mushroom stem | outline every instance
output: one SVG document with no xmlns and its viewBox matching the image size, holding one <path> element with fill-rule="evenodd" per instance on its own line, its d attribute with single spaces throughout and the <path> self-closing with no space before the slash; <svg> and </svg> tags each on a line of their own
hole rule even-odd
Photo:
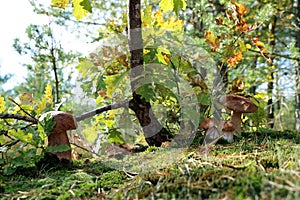
<svg viewBox="0 0 300 200">
<path fill-rule="evenodd" d="M 220 125 L 221 132 L 222 130 L 221 134 L 226 141 L 230 143 L 234 142 L 233 141 L 233 133 L 235 130 L 235 126 L 232 121 L 221 121 L 219 127 Z"/>
<path fill-rule="evenodd" d="M 231 143 L 233 142 L 233 131 L 222 131 L 223 138 L 228 142 Z"/>
<path fill-rule="evenodd" d="M 235 127 L 235 131 L 239 134 L 241 134 L 241 128 L 242 118 L 241 120 L 242 113 L 240 112 L 235 112 L 233 111 L 231 118 L 231 120 Z"/>
<path fill-rule="evenodd" d="M 59 111 L 51 111 L 46 113 L 45 113 L 41 116 L 39 120 L 42 121 L 49 113 L 53 119 L 56 123 L 52 131 L 49 132 L 48 139 L 48 146 L 51 147 L 65 145 L 70 148 L 69 149 L 65 151 L 57 152 L 52 152 L 50 149 L 49 151 L 54 154 L 61 160 L 65 159 L 71 163 L 71 151 L 70 144 L 67 133 L 68 130 L 73 130 L 77 128 L 76 122 L 71 114 L 65 112 Z"/>
<path fill-rule="evenodd" d="M 70 149 L 62 152 L 51 152 L 56 155 L 58 155 L 57 156 L 61 161 L 61 159 L 65 159 L 69 161 L 71 161 L 71 148 L 70 143 L 68 138 L 67 133 L 66 131 L 54 131 L 50 133 L 48 137 L 48 146 L 52 146 L 53 147 L 57 146 L 64 145 L 68 146 Z"/>
</svg>

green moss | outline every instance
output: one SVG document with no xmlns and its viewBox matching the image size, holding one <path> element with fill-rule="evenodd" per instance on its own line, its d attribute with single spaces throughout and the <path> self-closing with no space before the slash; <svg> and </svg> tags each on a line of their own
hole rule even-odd
<svg viewBox="0 0 300 200">
<path fill-rule="evenodd" d="M 107 172 L 101 175 L 101 176 L 98 181 L 98 186 L 99 188 L 103 188 L 105 190 L 109 190 L 113 188 L 117 188 L 123 185 L 124 181 L 126 177 L 124 173 L 122 172 L 117 171 L 113 171 L 111 172 Z"/>
<path fill-rule="evenodd" d="M 129 171 L 128 174 L 92 159 L 86 165 L 82 160 L 74 161 L 72 168 L 51 170 L 39 170 L 35 176 L 27 175 L 0 176 L 0 193 L 1 199 L 16 199 L 27 196 L 33 199 L 127 199 L 134 198 L 145 199 L 223 199 L 300 199 L 299 187 L 300 183 L 300 176 L 299 151 L 300 147 L 297 134 L 290 132 L 283 132 L 262 130 L 262 132 L 250 133 L 244 133 L 231 144 L 215 144 L 208 155 L 198 150 L 201 146 L 194 145 L 177 162 L 158 168 L 143 167 L 153 170 L 140 170 L 139 174 L 135 174 Z M 158 156 L 165 153 L 162 148 L 151 148 L 140 154 L 147 157 L 152 156 L 163 163 L 165 161 Z"/>
</svg>

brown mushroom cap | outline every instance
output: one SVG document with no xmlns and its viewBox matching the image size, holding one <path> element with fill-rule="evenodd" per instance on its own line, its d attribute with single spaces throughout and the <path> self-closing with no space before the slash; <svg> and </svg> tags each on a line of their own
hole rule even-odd
<svg viewBox="0 0 300 200">
<path fill-rule="evenodd" d="M 230 121 L 222 121 L 220 127 L 221 125 L 222 131 L 230 132 L 233 132 L 235 129 L 235 125 Z"/>
<path fill-rule="evenodd" d="M 245 97 L 237 95 L 229 94 L 228 95 L 222 96 L 220 99 L 220 103 L 222 103 L 226 108 L 235 112 L 247 113 L 251 113 L 256 112 L 258 108 L 252 101 Z"/>
<path fill-rule="evenodd" d="M 53 118 L 56 123 L 55 128 L 53 129 L 63 131 L 72 130 L 77 128 L 77 126 L 76 122 L 74 118 L 71 114 L 61 111 L 50 111 L 42 115 L 42 117 L 40 119 L 45 117 L 46 115 L 50 114 Z"/>
<path fill-rule="evenodd" d="M 218 123 L 216 119 L 212 118 L 207 118 L 200 123 L 200 127 L 205 130 L 206 130 L 212 127 L 217 125 Z"/>
</svg>

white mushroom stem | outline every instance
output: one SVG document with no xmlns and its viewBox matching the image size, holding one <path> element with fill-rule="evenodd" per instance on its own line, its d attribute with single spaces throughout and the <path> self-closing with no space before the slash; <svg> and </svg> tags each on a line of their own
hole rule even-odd
<svg viewBox="0 0 300 200">
<path fill-rule="evenodd" d="M 233 122 L 229 121 L 222 121 L 219 126 L 222 131 L 221 134 L 226 141 L 230 143 L 234 142 L 233 141 L 233 133 L 235 129 L 235 124 L 234 126 Z"/>
<path fill-rule="evenodd" d="M 222 134 L 220 134 L 224 136 L 223 137 L 227 142 L 232 143 L 233 141 L 233 131 L 222 131 Z"/>
<path fill-rule="evenodd" d="M 233 111 L 231 118 L 231 120 L 235 127 L 235 131 L 239 134 L 241 134 L 241 125 L 242 121 L 241 116 L 242 118 L 242 112 L 237 112 Z"/>
</svg>

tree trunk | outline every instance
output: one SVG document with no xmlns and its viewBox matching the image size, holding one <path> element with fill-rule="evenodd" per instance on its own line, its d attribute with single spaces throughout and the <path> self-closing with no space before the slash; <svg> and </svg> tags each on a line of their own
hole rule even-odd
<svg viewBox="0 0 300 200">
<path fill-rule="evenodd" d="M 129 0 L 128 9 L 128 38 L 130 53 L 130 64 L 131 72 L 130 76 L 131 82 L 131 87 L 133 95 L 133 99 L 129 102 L 129 108 L 134 111 L 139 122 L 143 129 L 144 135 L 147 142 L 150 146 L 161 146 L 162 142 L 168 141 L 171 135 L 158 121 L 155 117 L 152 111 L 150 103 L 148 102 L 135 92 L 138 87 L 139 87 L 138 83 L 142 82 L 143 71 L 144 73 L 143 60 L 143 44 L 141 26 L 141 14 L 140 10 L 141 6 L 140 0 Z"/>
<path fill-rule="evenodd" d="M 254 82 L 253 85 L 252 84 L 249 90 L 249 91 L 251 95 L 255 95 L 256 94 L 257 86 Z M 256 69 L 257 71 L 256 67 L 257 69 L 257 64 L 258 56 L 255 56 L 255 60 L 254 58 L 255 61 L 251 68 L 251 70 L 255 71 Z"/>
<path fill-rule="evenodd" d="M 267 92 L 269 96 L 267 107 L 268 109 L 267 116 L 269 120 L 269 127 L 272 128 L 274 127 L 274 119 L 275 117 L 274 112 L 273 93 L 275 77 L 274 76 L 274 69 L 273 69 L 270 67 L 274 64 L 269 63 L 271 64 L 268 64 L 271 69 L 270 74 L 270 79 L 268 83 L 268 87 Z M 275 48 L 275 32 L 277 17 L 275 16 L 274 15 L 269 25 L 269 38 L 268 42 L 272 49 L 273 51 Z"/>
<path fill-rule="evenodd" d="M 295 128 L 297 132 L 300 132 L 300 60 L 298 59 L 295 64 L 295 74 L 296 78 L 295 91 L 295 122 L 296 120 Z M 297 18 L 300 14 L 300 0 L 296 1 L 295 2 L 295 7 L 294 5 L 295 11 L 295 23 L 297 27 L 300 27 L 300 25 L 299 16 L 297 20 Z M 300 48 L 300 32 L 299 28 L 296 32 L 296 46 L 299 50 Z"/>
<path fill-rule="evenodd" d="M 55 55 L 54 50 L 53 43 L 50 51 L 51 53 L 51 60 L 53 68 L 55 80 L 55 97 L 56 97 L 54 102 L 57 103 L 59 103 L 60 99 L 59 90 L 59 83 L 57 69 L 57 64 Z"/>
</svg>

